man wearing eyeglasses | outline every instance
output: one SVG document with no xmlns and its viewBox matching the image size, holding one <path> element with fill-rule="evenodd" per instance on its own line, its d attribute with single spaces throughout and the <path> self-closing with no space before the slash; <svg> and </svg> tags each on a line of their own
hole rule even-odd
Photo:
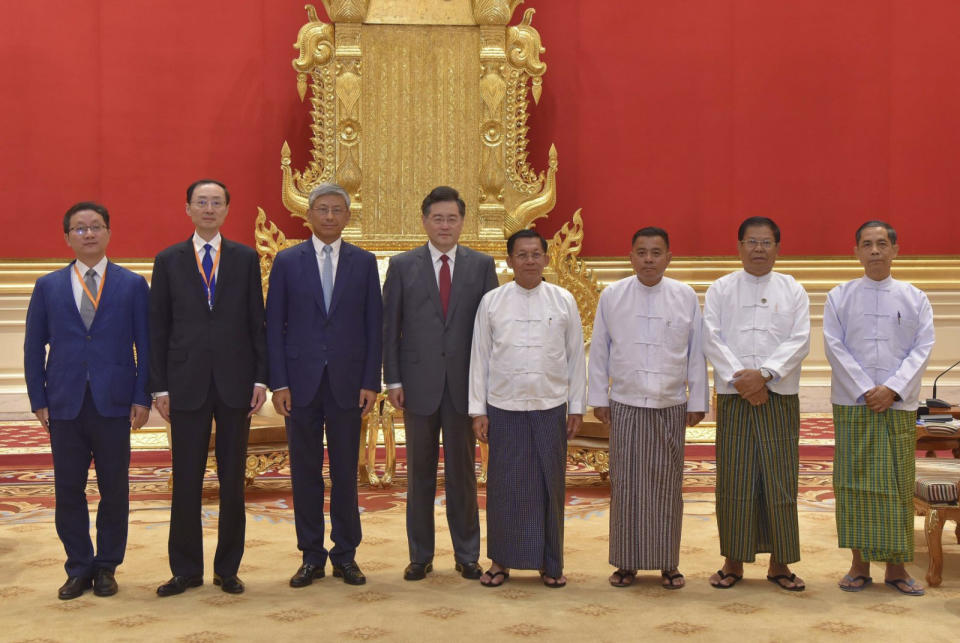
<svg viewBox="0 0 960 643">
<path fill-rule="evenodd" d="M 343 240 L 340 234 L 350 220 L 350 195 L 338 184 L 322 183 L 311 189 L 307 219 L 313 232 L 311 239 L 277 254 L 271 270 L 266 314 L 272 401 L 277 412 L 285 417 L 289 444 L 297 547 L 302 553 L 302 564 L 288 583 L 297 589 L 325 576 L 326 560 L 331 559 L 333 575 L 352 585 L 364 585 L 367 579 L 354 559 L 362 537 L 356 482 L 362 417 L 372 409 L 380 389 L 382 313 L 379 275 L 375 255 Z M 330 514 L 332 549 L 324 545 L 324 434 L 326 438 L 331 480 Z"/>
<path fill-rule="evenodd" d="M 130 429 L 139 429 L 149 417 L 148 374 L 149 370 L 148 289 L 145 279 L 107 260 L 105 253 L 110 239 L 109 214 L 104 206 L 91 202 L 80 202 L 68 209 L 63 219 L 64 238 L 77 258 L 68 266 L 40 278 L 35 285 L 27 313 L 24 347 L 24 371 L 31 408 L 49 434 L 54 465 L 56 505 L 55 526 L 65 549 L 67 580 L 57 593 L 63 601 L 79 597 L 92 585 L 96 596 L 111 596 L 119 590 L 113 573 L 125 556 L 129 508 L 128 470 L 130 457 Z M 85 492 L 91 460 L 95 462 L 97 487 L 101 498 L 98 504 L 96 552 L 90 537 L 88 507 Z"/>
<path fill-rule="evenodd" d="M 716 508 L 723 566 L 709 581 L 717 589 L 729 589 L 743 578 L 743 562 L 753 562 L 757 553 L 771 553 L 766 579 L 786 591 L 803 591 L 805 583 L 787 567 L 800 559 L 797 508 L 799 417 L 799 386 L 801 362 L 809 351 L 809 299 L 803 287 L 791 276 L 772 271 L 780 248 L 780 230 L 776 223 L 767 217 L 750 217 L 738 228 L 738 251 L 744 269 L 722 277 L 708 288 L 705 301 L 703 351 L 714 367 L 714 383 L 717 396 L 717 465 Z"/>
<path fill-rule="evenodd" d="M 185 209 L 196 230 L 191 237 L 160 252 L 154 262 L 150 301 L 151 339 L 151 387 L 159 413 L 171 424 L 173 489 L 168 550 L 173 577 L 157 589 L 158 596 L 172 596 L 203 583 L 201 496 L 212 424 L 216 420 L 216 456 L 220 498 L 217 548 L 213 563 L 214 583 L 227 593 L 242 593 L 245 587 L 237 575 L 244 548 L 245 516 L 244 496 L 246 451 L 251 417 L 265 402 L 267 370 L 263 299 L 258 254 L 250 247 L 225 239 L 219 232 L 228 214 L 230 197 L 224 183 L 204 178 L 187 187 Z"/>
<path fill-rule="evenodd" d="M 406 581 L 422 580 L 432 569 L 435 541 L 434 518 L 440 434 L 443 438 L 446 513 L 457 569 L 465 579 L 478 579 L 482 573 L 479 564 L 480 533 L 475 474 L 476 444 L 467 405 L 469 358 L 475 315 L 483 294 L 498 286 L 493 258 L 458 244 L 464 223 L 465 204 L 455 189 L 442 185 L 431 191 L 421 203 L 422 224 L 429 240 L 424 246 L 391 257 L 383 289 L 384 307 L 383 342 L 384 379 L 391 405 L 404 413 L 408 478 L 406 525 L 410 562 L 403 573 Z"/>
</svg>

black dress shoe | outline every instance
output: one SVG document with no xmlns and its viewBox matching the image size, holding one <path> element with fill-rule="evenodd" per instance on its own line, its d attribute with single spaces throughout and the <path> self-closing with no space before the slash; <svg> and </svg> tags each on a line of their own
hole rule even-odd
<svg viewBox="0 0 960 643">
<path fill-rule="evenodd" d="M 76 598 L 82 595 L 85 590 L 90 588 L 92 584 L 92 580 L 87 577 L 74 576 L 68 578 L 66 582 L 58 589 L 58 598 L 62 600 L 68 600 Z"/>
<path fill-rule="evenodd" d="M 237 575 L 222 577 L 215 573 L 213 579 L 213 585 L 221 587 L 222 591 L 232 594 L 240 594 L 244 592 L 245 588 L 243 582 L 239 579 Z"/>
<path fill-rule="evenodd" d="M 118 585 L 115 579 L 113 571 L 101 568 L 97 570 L 93 582 L 93 591 L 96 596 L 104 597 L 111 596 L 117 593 L 118 589 Z"/>
<path fill-rule="evenodd" d="M 156 591 L 159 596 L 163 597 L 175 595 L 183 593 L 186 589 L 203 585 L 203 578 L 200 576 L 173 576 L 170 580 L 158 587 Z"/>
<path fill-rule="evenodd" d="M 289 582 L 290 586 L 296 588 L 304 587 L 312 584 L 314 579 L 322 579 L 325 575 L 325 571 L 323 566 L 319 566 L 307 563 L 303 563 Z"/>
<path fill-rule="evenodd" d="M 482 570 L 477 562 L 471 562 L 467 563 L 456 563 L 455 569 L 459 572 L 463 578 L 474 580 L 479 579 L 482 575 Z"/>
<path fill-rule="evenodd" d="M 433 568 L 431 563 L 420 563 L 412 562 L 404 569 L 404 580 L 415 581 L 424 579 L 427 573 L 431 572 Z"/>
<path fill-rule="evenodd" d="M 351 585 L 362 585 L 366 583 L 366 578 L 358 566 L 354 561 L 350 561 L 341 566 L 333 565 L 333 577 L 342 577 L 344 582 Z"/>
</svg>

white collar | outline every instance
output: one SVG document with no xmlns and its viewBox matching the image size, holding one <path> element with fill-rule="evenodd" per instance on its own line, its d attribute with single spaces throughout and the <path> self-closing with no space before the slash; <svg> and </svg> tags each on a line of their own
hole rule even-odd
<svg viewBox="0 0 960 643">
<path fill-rule="evenodd" d="M 209 241 L 204 240 L 197 232 L 195 232 L 192 239 L 195 251 L 198 255 L 201 252 L 206 244 L 210 244 L 214 252 L 219 252 L 222 241 L 222 238 L 219 232 Z"/>
<path fill-rule="evenodd" d="M 108 263 L 108 259 L 105 255 L 99 262 L 92 266 L 87 265 L 79 259 L 76 259 L 77 268 L 82 276 L 91 268 L 96 272 L 97 276 L 102 278 L 105 272 Z"/>
<path fill-rule="evenodd" d="M 432 261 L 434 264 L 440 260 L 441 255 L 446 255 L 451 262 L 455 261 L 456 252 L 458 248 L 458 245 L 454 245 L 451 249 L 446 252 L 442 252 L 433 245 L 431 241 L 428 241 L 427 245 L 430 253 Z"/>
<path fill-rule="evenodd" d="M 314 249 L 318 256 L 322 256 L 322 251 L 324 247 L 328 245 L 331 247 L 331 251 L 334 256 L 338 256 L 342 245 L 342 237 L 338 237 L 335 241 L 329 244 L 326 244 L 315 235 L 311 235 L 311 239 Z"/>
</svg>

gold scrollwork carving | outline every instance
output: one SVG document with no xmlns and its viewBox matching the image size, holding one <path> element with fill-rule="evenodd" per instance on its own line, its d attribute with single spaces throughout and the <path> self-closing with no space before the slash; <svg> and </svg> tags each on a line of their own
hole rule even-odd
<svg viewBox="0 0 960 643">
<path fill-rule="evenodd" d="M 292 63 L 293 67 L 298 73 L 297 89 L 301 102 L 304 98 L 307 86 L 307 76 L 313 69 L 325 65 L 332 59 L 334 51 L 334 32 L 333 25 L 320 21 L 317 15 L 315 7 L 307 4 L 306 8 L 310 21 L 303 25 L 298 33 L 297 42 L 292 46 L 300 52 L 298 56 Z"/>
<path fill-rule="evenodd" d="M 339 104 L 338 142 L 341 160 L 336 173 L 337 179 L 344 189 L 356 199 L 359 194 L 362 178 L 362 173 L 359 161 L 359 146 L 361 135 L 360 119 L 361 65 L 359 60 L 350 60 L 337 64 L 336 93 Z"/>
<path fill-rule="evenodd" d="M 595 313 L 601 289 L 595 277 L 579 256 L 582 249 L 582 242 L 584 235 L 581 213 L 579 208 L 574 214 L 571 222 L 566 222 L 554 236 L 549 247 L 550 264 L 556 272 L 557 283 L 572 293 L 576 301 L 580 312 L 585 342 L 590 343 Z"/>
<path fill-rule="evenodd" d="M 324 6 L 330 19 L 336 22 L 361 23 L 365 19 L 367 12 L 369 0 L 322 0 Z"/>
<path fill-rule="evenodd" d="M 251 454 L 247 456 L 245 464 L 245 482 L 247 486 L 251 485 L 258 475 L 272 469 L 275 470 L 281 469 L 289 464 L 289 453 L 284 451 L 275 451 L 273 452 L 258 454 Z"/>
<path fill-rule="evenodd" d="M 583 448 L 572 448 L 568 450 L 568 458 L 572 463 L 589 466 L 599 473 L 602 480 L 605 480 L 609 474 L 609 452 L 605 449 Z"/>
<path fill-rule="evenodd" d="M 539 103 L 541 92 L 540 78 L 546 71 L 547 65 L 540 60 L 540 54 L 545 53 L 546 49 L 542 45 L 539 33 L 532 25 L 532 18 L 536 9 L 530 8 L 524 12 L 524 16 L 520 24 L 507 28 L 506 49 L 508 62 L 515 68 L 523 71 L 534 80 L 533 94 L 535 102 Z"/>
<path fill-rule="evenodd" d="M 505 239 L 515 232 L 528 227 L 537 219 L 547 216 L 556 203 L 556 174 L 558 166 L 556 147 L 552 144 L 549 153 L 548 169 L 542 190 L 537 195 L 522 202 L 514 208 L 513 212 L 505 214 L 503 229 Z"/>
<path fill-rule="evenodd" d="M 265 299 L 268 291 L 268 279 L 276 254 L 287 245 L 286 237 L 273 222 L 268 221 L 264 210 L 258 207 L 258 214 L 255 221 L 255 246 L 260 258 L 262 290 Z"/>
<path fill-rule="evenodd" d="M 473 0 L 472 5 L 474 17 L 478 25 L 505 25 L 509 22 L 514 10 L 524 0 Z"/>
</svg>

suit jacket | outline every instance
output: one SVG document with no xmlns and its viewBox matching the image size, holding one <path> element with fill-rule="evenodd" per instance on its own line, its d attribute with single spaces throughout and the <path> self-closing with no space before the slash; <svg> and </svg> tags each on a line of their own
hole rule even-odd
<svg viewBox="0 0 960 643">
<path fill-rule="evenodd" d="M 277 254 L 271 271 L 266 310 L 271 389 L 289 387 L 294 406 L 306 406 L 315 398 L 325 367 L 336 403 L 344 409 L 357 408 L 360 388 L 379 391 L 381 383 L 381 340 L 382 306 L 379 277 L 375 255 L 343 240 L 341 244 L 329 314 L 325 310 L 317 257 L 311 239 Z"/>
<path fill-rule="evenodd" d="M 384 347 L 384 381 L 389 384 L 399 382 L 403 385 L 406 408 L 419 415 L 430 415 L 439 408 L 445 384 L 449 387 L 454 407 L 462 414 L 467 414 L 468 375 L 472 336 L 476 312 L 483 294 L 499 286 L 493 257 L 457 245 L 447 317 L 443 315 L 436 274 L 427 244 L 394 256 L 390 260 L 383 291 L 384 301 L 383 343 Z"/>
<path fill-rule="evenodd" d="M 111 262 L 107 264 L 100 303 L 90 329 L 86 329 L 75 301 L 71 280 L 74 263 L 41 277 L 35 285 L 27 313 L 24 347 L 24 371 L 32 411 L 47 407 L 51 419 L 66 420 L 76 418 L 81 409 L 88 381 L 98 414 L 105 417 L 129 416 L 131 404 L 150 407 L 150 400 L 147 389 L 149 367 L 148 286 L 144 278 Z"/>
<path fill-rule="evenodd" d="M 252 248 L 223 238 L 212 311 L 209 307 L 191 238 L 159 252 L 154 262 L 150 301 L 151 367 L 150 388 L 152 392 L 169 391 L 171 408 L 188 411 L 200 408 L 206 398 L 212 377 L 221 400 L 231 408 L 248 408 L 255 382 L 266 383 L 267 367 L 263 299 L 258 255 Z"/>
</svg>

